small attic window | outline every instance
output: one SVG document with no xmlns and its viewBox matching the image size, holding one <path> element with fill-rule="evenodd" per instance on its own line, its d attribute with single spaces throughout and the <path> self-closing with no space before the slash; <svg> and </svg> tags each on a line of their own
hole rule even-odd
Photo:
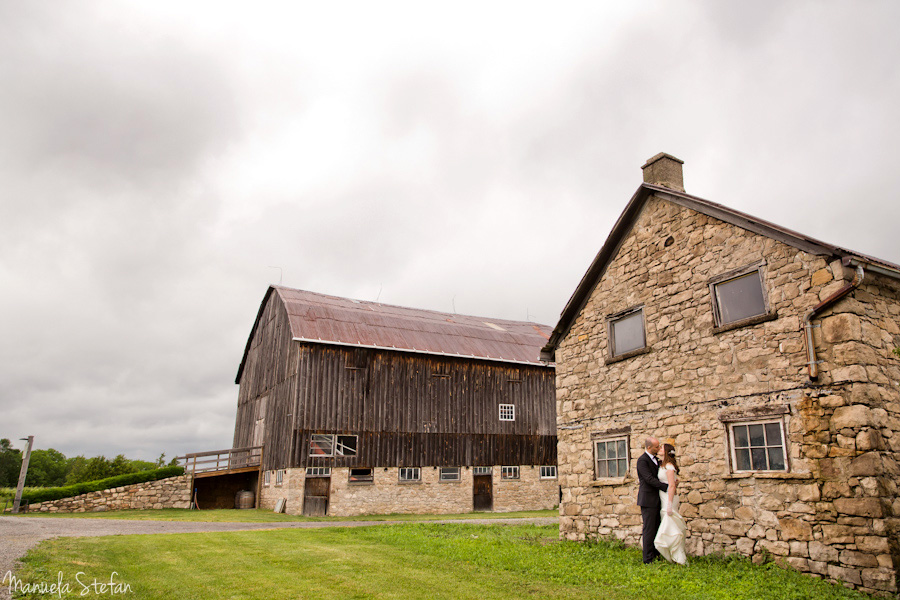
<svg viewBox="0 0 900 600">
<path fill-rule="evenodd" d="M 769 308 L 764 284 L 764 263 L 758 263 L 725 273 L 710 280 L 710 286 L 716 330 L 723 331 L 754 324 L 775 318 L 775 314 Z"/>
<path fill-rule="evenodd" d="M 643 306 L 638 306 L 610 316 L 607 320 L 607 330 L 609 342 L 609 354 L 612 361 L 621 360 L 648 351 L 645 332 Z"/>
</svg>

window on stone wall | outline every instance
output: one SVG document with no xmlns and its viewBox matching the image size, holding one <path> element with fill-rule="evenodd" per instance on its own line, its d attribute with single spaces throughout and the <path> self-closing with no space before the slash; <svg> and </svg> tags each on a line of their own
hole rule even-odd
<svg viewBox="0 0 900 600">
<path fill-rule="evenodd" d="M 275 475 L 275 486 L 280 486 L 283 484 L 284 470 L 279 469 L 281 470 L 276 470 Z"/>
<path fill-rule="evenodd" d="M 636 307 L 608 317 L 609 354 L 611 358 L 626 358 L 646 349 L 646 339 L 644 321 L 643 307 Z"/>
<path fill-rule="evenodd" d="M 306 477 L 330 477 L 331 473 L 331 467 L 308 467 L 306 470 Z"/>
<path fill-rule="evenodd" d="M 746 471 L 787 471 L 787 450 L 784 434 L 783 420 L 779 420 L 735 423 L 729 424 L 731 445 L 732 463 L 733 470 L 737 472 Z"/>
<path fill-rule="evenodd" d="M 403 467 L 399 469 L 399 482 L 421 482 L 421 468 L 417 467 Z"/>
<path fill-rule="evenodd" d="M 557 466 L 540 466 L 540 479 L 557 479 Z"/>
<path fill-rule="evenodd" d="M 460 481 L 460 467 L 440 467 L 439 481 Z"/>
<path fill-rule="evenodd" d="M 374 480 L 373 469 L 369 468 L 351 468 L 349 471 L 349 483 L 373 483 Z"/>
<path fill-rule="evenodd" d="M 515 421 L 515 406 L 512 404 L 499 404 L 499 421 Z"/>
<path fill-rule="evenodd" d="M 757 323 L 774 316 L 769 310 L 766 291 L 764 285 L 764 262 L 752 265 L 724 273 L 711 279 L 709 283 L 714 315 L 715 327 L 728 329 Z"/>
<path fill-rule="evenodd" d="M 501 466 L 501 479 L 506 480 L 517 480 L 520 478 L 519 467 L 517 466 Z"/>
<path fill-rule="evenodd" d="M 492 467 L 486 466 L 477 466 L 473 468 L 473 476 L 488 476 L 492 475 Z"/>
<path fill-rule="evenodd" d="M 269 486 L 271 482 L 271 471 L 267 470 L 265 471 L 264 472 L 264 476 L 263 485 L 265 486 Z"/>
<path fill-rule="evenodd" d="M 623 477 L 627 475 L 629 466 L 628 442 L 627 438 L 619 438 L 615 439 L 597 440 L 594 443 L 595 465 L 595 478 L 599 479 L 613 477 Z"/>
</svg>

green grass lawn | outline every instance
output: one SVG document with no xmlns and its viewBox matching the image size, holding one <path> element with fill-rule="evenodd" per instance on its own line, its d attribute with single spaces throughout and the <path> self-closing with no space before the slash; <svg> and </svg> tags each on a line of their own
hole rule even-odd
<svg viewBox="0 0 900 600">
<path fill-rule="evenodd" d="M 97 597 L 93 587 L 84 597 L 75 573 L 83 583 L 108 582 L 113 571 L 117 582 L 131 587 L 125 598 L 188 600 L 381 598 L 385 599 L 506 599 L 537 598 L 626 600 L 861 599 L 867 596 L 773 565 L 753 565 L 745 559 L 704 557 L 692 559 L 688 567 L 659 563 L 643 566 L 639 550 L 606 543 L 559 542 L 555 526 L 515 525 L 421 524 L 304 530 L 64 538 L 44 542 L 28 554 L 18 575 L 23 582 L 55 584 L 60 572 L 71 591 L 56 598 Z"/>
<path fill-rule="evenodd" d="M 125 519 L 143 520 L 222 522 L 234 522 L 337 521 L 419 521 L 461 519 L 492 519 L 515 518 L 558 517 L 558 510 L 525 511 L 504 513 L 493 512 L 485 513 L 443 514 L 434 515 L 406 514 L 372 515 L 345 517 L 307 517 L 281 514 L 277 514 L 270 510 L 254 509 L 237 510 L 233 509 L 190 510 L 184 509 L 155 509 L 153 510 L 125 510 L 102 512 L 72 513 L 42 513 L 38 512 L 4 516 L 37 517 Z"/>
</svg>

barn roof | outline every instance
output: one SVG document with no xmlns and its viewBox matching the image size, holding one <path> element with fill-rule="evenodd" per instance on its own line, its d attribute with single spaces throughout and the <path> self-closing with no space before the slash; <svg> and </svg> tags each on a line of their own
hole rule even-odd
<svg viewBox="0 0 900 600">
<path fill-rule="evenodd" d="M 559 320 L 542 352 L 544 359 L 549 360 L 562 338 L 567 334 L 575 319 L 581 311 L 643 209 L 648 199 L 653 195 L 752 232 L 775 239 L 806 252 L 835 259 L 841 259 L 847 264 L 862 264 L 881 274 L 900 279 L 900 265 L 826 243 L 806 235 L 713 202 L 665 186 L 643 183 L 634 194 L 617 221 L 609 236 L 580 282 L 564 309 Z"/>
<path fill-rule="evenodd" d="M 540 350 L 547 341 L 552 330 L 550 326 L 533 323 L 453 314 L 350 299 L 279 286 L 270 286 L 262 302 L 237 374 L 236 383 L 240 380 L 251 342 L 266 304 L 273 295 L 283 304 L 288 315 L 293 339 L 304 342 L 374 348 L 505 362 L 547 365 L 540 361 Z"/>
</svg>

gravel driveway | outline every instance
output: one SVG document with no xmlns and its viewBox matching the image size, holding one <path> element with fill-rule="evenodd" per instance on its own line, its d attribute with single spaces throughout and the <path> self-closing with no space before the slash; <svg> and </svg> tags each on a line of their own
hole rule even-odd
<svg viewBox="0 0 900 600">
<path fill-rule="evenodd" d="M 76 518 L 6 517 L 0 516 L 0 579 L 9 571 L 15 570 L 17 560 L 31 548 L 44 540 L 56 537 L 92 537 L 114 535 L 182 533 L 261 530 L 288 528 L 350 527 L 412 523 L 433 523 L 514 524 L 532 523 L 544 525 L 558 523 L 557 517 L 532 518 L 443 520 L 419 521 L 344 521 L 310 522 L 236 523 L 216 522 L 188 522 Z M 1 586 L 0 591 L 0 600 L 9 600 L 8 586 Z"/>
</svg>

